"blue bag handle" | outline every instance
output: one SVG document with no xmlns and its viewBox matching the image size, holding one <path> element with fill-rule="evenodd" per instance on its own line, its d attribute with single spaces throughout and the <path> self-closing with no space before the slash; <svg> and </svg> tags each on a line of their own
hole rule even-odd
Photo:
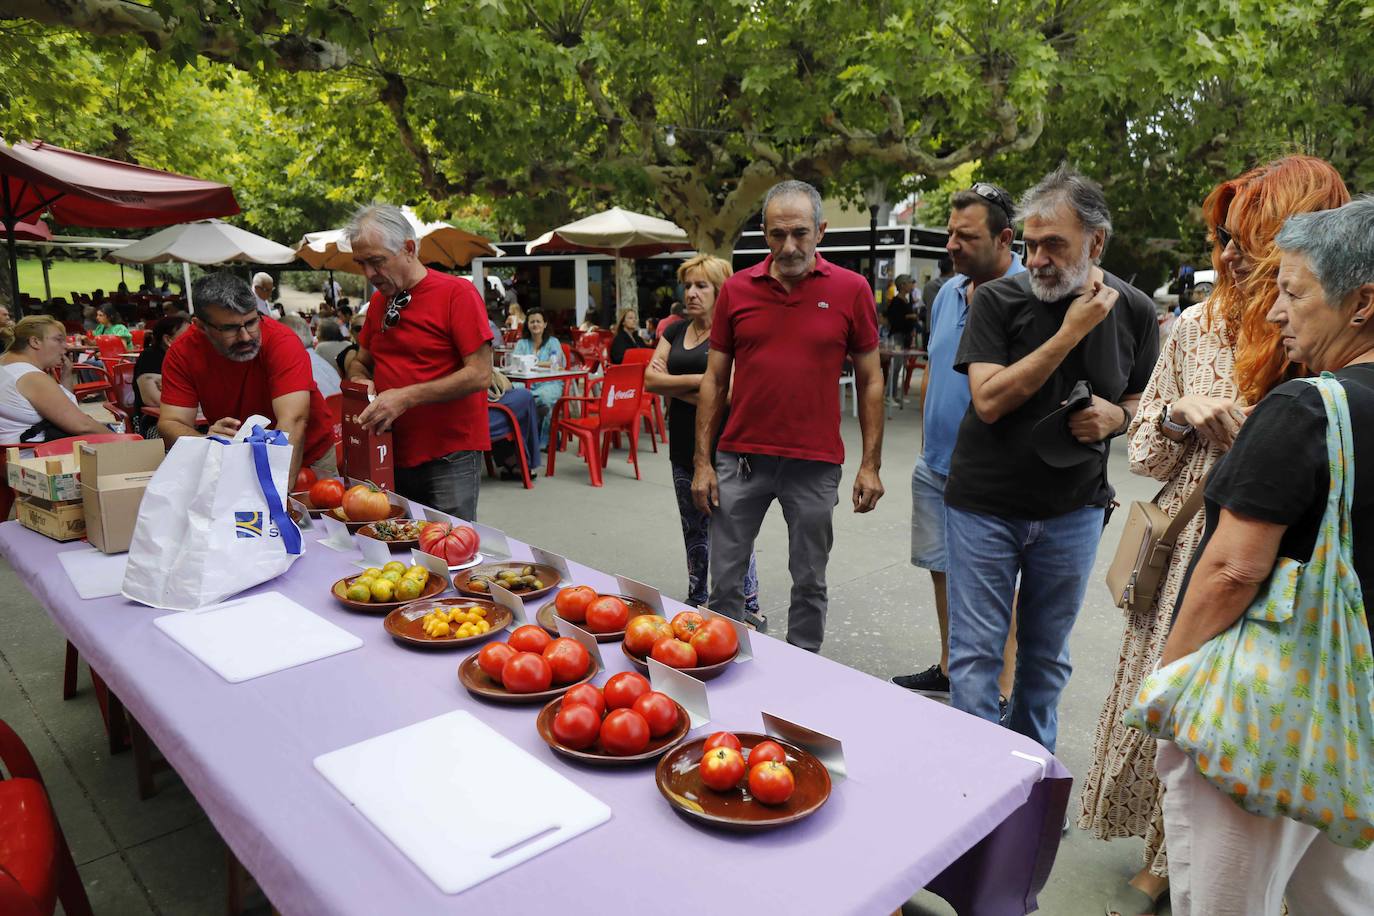
<svg viewBox="0 0 1374 916">
<path fill-rule="evenodd" d="M 290 517 L 276 492 L 272 477 L 267 445 L 289 445 L 288 437 L 281 430 L 265 430 L 260 426 L 254 426 L 253 432 L 241 441 L 252 446 L 253 459 L 261 490 L 266 501 L 270 517 L 277 528 L 290 555 L 299 555 L 302 551 L 302 539 L 300 531 Z"/>
</svg>

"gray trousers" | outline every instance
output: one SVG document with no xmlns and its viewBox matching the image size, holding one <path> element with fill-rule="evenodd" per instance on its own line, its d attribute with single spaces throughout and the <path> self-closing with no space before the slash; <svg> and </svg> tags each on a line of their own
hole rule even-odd
<svg viewBox="0 0 1374 916">
<path fill-rule="evenodd" d="M 743 456 L 721 451 L 716 458 L 720 505 L 712 511 L 710 560 L 712 585 L 709 607 L 736 619 L 743 619 L 745 597 L 743 585 L 762 521 L 775 498 L 781 506 L 788 529 L 789 565 L 792 583 L 786 640 L 794 646 L 818 652 L 822 644 L 827 606 L 826 567 L 833 540 L 832 512 L 837 502 L 842 466 L 825 462 L 760 455 Z M 749 464 L 747 474 L 741 457 Z"/>
<path fill-rule="evenodd" d="M 476 517 L 481 476 L 483 452 L 465 449 L 410 468 L 397 468 L 395 475 L 397 493 L 465 521 L 475 521 Z"/>
</svg>

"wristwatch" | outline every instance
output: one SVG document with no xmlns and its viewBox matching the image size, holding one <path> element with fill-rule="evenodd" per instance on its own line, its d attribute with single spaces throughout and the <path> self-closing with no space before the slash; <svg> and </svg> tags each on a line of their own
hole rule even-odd
<svg viewBox="0 0 1374 916">
<path fill-rule="evenodd" d="M 1185 435 L 1194 431 L 1193 425 L 1176 423 L 1170 419 L 1172 404 L 1166 404 L 1164 409 L 1160 416 L 1160 425 L 1163 430 L 1177 434 Z"/>
</svg>

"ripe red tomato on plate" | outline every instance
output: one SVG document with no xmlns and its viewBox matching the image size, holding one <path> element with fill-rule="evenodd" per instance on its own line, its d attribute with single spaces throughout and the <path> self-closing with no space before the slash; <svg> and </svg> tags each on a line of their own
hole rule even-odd
<svg viewBox="0 0 1374 916">
<path fill-rule="evenodd" d="M 330 479 L 317 482 L 309 488 L 308 497 L 312 507 L 320 509 L 333 509 L 342 505 L 345 489 L 341 481 L 334 479 Z"/>
<path fill-rule="evenodd" d="M 502 677 L 502 673 L 505 663 L 516 654 L 517 650 L 505 643 L 493 642 L 484 646 L 478 654 L 478 664 L 482 671 L 499 683 Z"/>
<path fill-rule="evenodd" d="M 456 566 L 467 563 L 476 556 L 480 543 L 480 539 L 475 530 L 467 526 L 457 526 L 444 522 L 431 522 L 422 527 L 418 540 L 420 549 L 424 552 L 442 559 L 450 566 Z"/>
<path fill-rule="evenodd" d="M 386 519 L 391 513 L 390 500 L 386 492 L 371 484 L 358 484 L 347 490 L 343 495 L 343 510 L 349 521 L 358 522 L 370 522 Z"/>
<path fill-rule="evenodd" d="M 680 669 L 698 667 L 698 657 L 696 652 L 690 644 L 674 637 L 666 636 L 655 643 L 651 652 L 651 657 L 660 662 L 671 667 Z"/>
<path fill-rule="evenodd" d="M 652 614 L 641 614 L 628 622 L 624 639 L 624 643 L 627 650 L 641 659 L 649 655 L 655 643 L 661 638 L 673 636 L 670 624 L 663 617 Z"/>
<path fill-rule="evenodd" d="M 548 661 L 552 669 L 554 683 L 563 684 L 579 679 L 586 674 L 591 663 L 591 657 L 586 648 L 576 640 L 564 637 L 560 637 L 549 643 L 542 652 L 542 656 Z"/>
<path fill-rule="evenodd" d="M 596 742 L 601 728 L 601 718 L 595 711 L 586 705 L 578 704 L 569 705 L 565 702 L 560 708 L 551 725 L 551 730 L 555 738 L 561 743 L 575 750 L 583 750 Z"/>
<path fill-rule="evenodd" d="M 691 638 L 690 643 L 696 653 L 699 665 L 711 665 L 726 661 L 734 656 L 738 650 L 738 636 L 733 626 L 728 622 L 719 618 L 713 618 L 704 622 Z"/>
<path fill-rule="evenodd" d="M 741 744 L 737 737 L 732 733 L 724 731 L 720 731 L 712 734 L 707 739 L 703 748 L 703 755 L 708 752 L 718 747 L 727 747 L 737 751 L 741 750 Z"/>
<path fill-rule="evenodd" d="M 651 737 L 657 738 L 672 732 L 679 724 L 679 714 L 677 705 L 669 696 L 656 691 L 652 691 L 637 698 L 631 708 L 644 717 L 649 726 Z"/>
<path fill-rule="evenodd" d="M 590 683 L 575 685 L 565 693 L 562 702 L 562 709 L 572 705 L 584 705 L 594 710 L 597 715 L 599 723 L 606 710 L 606 703 L 601 689 Z"/>
<path fill-rule="evenodd" d="M 619 708 L 611 711 L 601 723 L 599 738 L 603 749 L 610 754 L 618 756 L 626 756 L 641 753 L 648 745 L 650 738 L 649 725 L 642 715 L 632 709 Z"/>
<path fill-rule="evenodd" d="M 302 467 L 298 473 L 292 492 L 296 492 L 307 491 L 318 481 L 318 477 L 314 470 L 308 467 Z"/>
<path fill-rule="evenodd" d="M 795 789 L 795 779 L 790 768 L 781 763 L 770 761 L 753 765 L 749 770 L 748 785 L 750 794 L 759 802 L 770 805 L 778 805 L 788 801 Z"/>
<path fill-rule="evenodd" d="M 514 630 L 508 640 L 511 647 L 520 652 L 528 652 L 540 654 L 554 639 L 542 627 L 531 624 L 526 624 Z"/>
<path fill-rule="evenodd" d="M 616 596 L 599 596 L 587 606 L 585 617 L 587 629 L 594 633 L 605 633 L 618 631 L 626 628 L 629 615 L 629 609 L 625 602 Z"/>
<path fill-rule="evenodd" d="M 636 672 L 621 672 L 611 677 L 602 688 L 607 708 L 612 710 L 631 707 L 639 697 L 652 691 L 648 680 Z"/>
<path fill-rule="evenodd" d="M 588 586 L 580 585 L 562 589 L 555 598 L 555 604 L 557 615 L 574 623 L 581 623 L 585 621 L 588 606 L 598 598 L 596 591 Z"/>
<path fill-rule="evenodd" d="M 704 618 L 700 613 L 693 611 L 683 611 L 674 616 L 671 625 L 675 635 L 685 642 L 690 642 L 691 638 L 704 622 Z"/>
<path fill-rule="evenodd" d="M 541 655 L 531 652 L 518 652 L 507 661 L 502 670 L 501 681 L 506 690 L 512 693 L 534 693 L 546 690 L 550 687 L 553 674 L 551 666 Z"/>
<path fill-rule="evenodd" d="M 771 740 L 765 740 L 755 745 L 749 752 L 748 761 L 751 768 L 758 764 L 771 761 L 786 764 L 786 751 L 780 744 Z"/>
<path fill-rule="evenodd" d="M 707 752 L 703 757 L 699 768 L 703 783 L 714 790 L 724 791 L 734 788 L 745 774 L 745 766 L 743 758 L 737 749 L 726 747 L 717 747 Z"/>
</svg>

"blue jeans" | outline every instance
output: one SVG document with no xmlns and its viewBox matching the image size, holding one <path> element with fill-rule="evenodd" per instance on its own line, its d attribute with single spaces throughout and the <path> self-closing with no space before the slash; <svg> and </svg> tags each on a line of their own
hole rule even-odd
<svg viewBox="0 0 1374 916">
<path fill-rule="evenodd" d="M 950 673 L 952 706 L 987 720 L 998 721 L 998 680 L 1020 573 L 1016 673 L 1008 721 L 1011 729 L 1032 738 L 1053 753 L 1056 744 L 1059 698 L 1071 675 L 1068 640 L 1084 597 L 1102 532 L 1104 509 L 1090 506 L 1047 520 L 1012 519 L 965 511 L 947 506 L 947 553 L 958 559 L 948 567 Z"/>
<path fill-rule="evenodd" d="M 711 524 L 711 517 L 703 514 L 696 508 L 691 495 L 693 467 L 671 464 L 672 476 L 682 525 L 688 575 L 688 604 L 694 607 L 707 604 L 709 597 L 708 579 Z M 755 556 L 751 553 L 743 587 L 745 612 L 758 616 L 760 610 L 758 594 L 759 592 Z"/>
</svg>

